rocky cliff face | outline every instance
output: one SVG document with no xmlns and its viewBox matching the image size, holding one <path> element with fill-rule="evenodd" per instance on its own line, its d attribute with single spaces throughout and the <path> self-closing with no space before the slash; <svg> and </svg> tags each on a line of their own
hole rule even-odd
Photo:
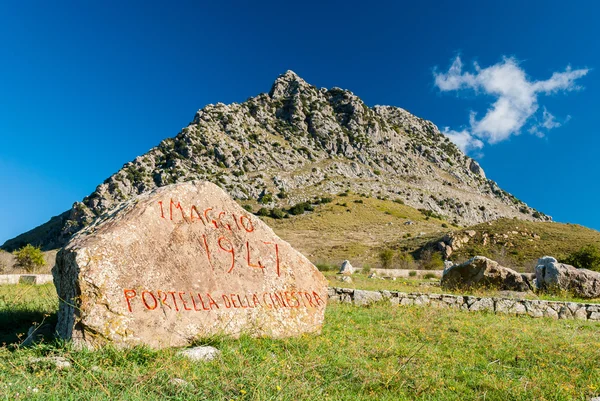
<svg viewBox="0 0 600 401">
<path fill-rule="evenodd" d="M 465 155 L 441 133 L 433 123 L 419 118 L 400 108 L 387 106 L 368 107 L 350 91 L 337 88 L 319 89 L 307 83 L 293 72 L 289 71 L 277 78 L 268 94 L 261 94 L 242 103 L 209 105 L 197 112 L 192 122 L 173 138 L 166 139 L 147 153 L 126 164 L 81 202 L 75 203 L 70 212 L 54 218 L 50 222 L 3 244 L 5 249 L 16 248 L 25 242 L 36 243 L 48 248 L 61 246 L 71 235 L 120 202 L 140 193 L 172 183 L 193 180 L 209 180 L 219 185 L 238 200 L 258 200 L 267 206 L 287 206 L 313 197 L 339 193 L 347 190 L 400 200 L 411 206 L 445 216 L 450 222 L 465 225 L 506 217 L 546 220 L 550 218 L 532 209 L 487 179 L 478 163 Z"/>
</svg>

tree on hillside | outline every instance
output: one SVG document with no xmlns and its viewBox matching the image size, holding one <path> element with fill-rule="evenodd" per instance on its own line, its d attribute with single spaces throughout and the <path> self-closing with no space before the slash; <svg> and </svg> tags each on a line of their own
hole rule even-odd
<svg viewBox="0 0 600 401">
<path fill-rule="evenodd" d="M 16 266 L 24 269 L 28 272 L 33 272 L 36 268 L 41 267 L 45 265 L 45 261 L 43 253 L 40 249 L 29 244 L 13 252 L 16 259 Z"/>
<path fill-rule="evenodd" d="M 390 249 L 385 249 L 379 252 L 379 258 L 383 269 L 388 269 L 392 268 L 392 264 L 394 255 L 394 251 Z"/>
<path fill-rule="evenodd" d="M 600 271 L 600 250 L 597 246 L 592 244 L 589 244 L 582 247 L 578 250 L 570 254 L 565 258 L 564 262 L 568 264 L 572 265 L 578 268 L 582 268 L 596 271 Z"/>
</svg>

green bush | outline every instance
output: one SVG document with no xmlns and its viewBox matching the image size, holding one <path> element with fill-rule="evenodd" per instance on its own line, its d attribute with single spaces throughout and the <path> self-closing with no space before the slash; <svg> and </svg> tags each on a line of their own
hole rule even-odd
<svg viewBox="0 0 600 401">
<path fill-rule="evenodd" d="M 332 202 L 334 200 L 330 197 L 322 197 L 320 201 L 321 204 L 324 204 Z"/>
<path fill-rule="evenodd" d="M 253 209 L 251 205 L 247 204 L 245 205 L 243 205 L 243 207 L 246 211 L 251 212 L 253 211 Z"/>
<path fill-rule="evenodd" d="M 270 214 L 270 213 L 269 209 L 263 207 L 259 209 L 256 214 L 260 216 L 269 216 Z"/>
<path fill-rule="evenodd" d="M 421 268 L 427 270 L 434 270 L 443 269 L 444 263 L 440 253 L 439 252 L 435 252 L 430 249 L 422 252 L 420 256 L 420 260 Z"/>
<path fill-rule="evenodd" d="M 289 213 L 293 215 L 298 215 L 302 214 L 306 211 L 313 211 L 314 209 L 312 205 L 310 203 L 306 202 L 296 204 L 289 209 Z"/>
<path fill-rule="evenodd" d="M 409 277 L 415 277 L 417 274 L 417 272 L 415 271 L 410 271 L 409 273 Z"/>
<path fill-rule="evenodd" d="M 285 213 L 280 209 L 278 208 L 273 208 L 270 212 L 269 216 L 275 219 L 281 219 L 285 217 Z"/>
<path fill-rule="evenodd" d="M 414 267 L 414 260 L 413 256 L 409 253 L 405 252 L 398 252 L 397 256 L 396 254 L 396 259 L 397 263 L 401 269 L 409 269 Z"/>
<path fill-rule="evenodd" d="M 319 271 L 326 272 L 335 270 L 335 267 L 329 264 L 325 263 L 316 263 L 315 265 Z"/>
<path fill-rule="evenodd" d="M 371 273 L 371 269 L 370 265 L 366 264 L 364 265 L 363 265 L 361 269 L 361 273 L 365 275 L 369 275 Z"/>
<path fill-rule="evenodd" d="M 390 249 L 385 249 L 381 251 L 380 250 L 379 257 L 382 267 L 382 268 L 387 269 L 392 268 L 392 264 L 394 256 L 394 251 Z"/>
<path fill-rule="evenodd" d="M 424 275 L 424 279 L 429 279 L 436 278 L 435 274 L 432 273 L 428 273 Z"/>
<path fill-rule="evenodd" d="M 29 244 L 19 250 L 12 252 L 16 259 L 16 266 L 24 269 L 28 272 L 33 272 L 36 268 L 44 266 L 45 264 L 44 256 L 40 248 L 39 248 Z"/>
<path fill-rule="evenodd" d="M 263 204 L 267 204 L 272 202 L 273 201 L 273 197 L 272 194 L 268 193 L 266 193 L 259 199 L 259 203 Z"/>
<path fill-rule="evenodd" d="M 564 259 L 564 263 L 572 265 L 578 268 L 582 268 L 591 270 L 596 271 L 600 271 L 600 249 L 596 245 L 590 244 L 582 247 L 578 250 L 570 254 Z"/>
</svg>

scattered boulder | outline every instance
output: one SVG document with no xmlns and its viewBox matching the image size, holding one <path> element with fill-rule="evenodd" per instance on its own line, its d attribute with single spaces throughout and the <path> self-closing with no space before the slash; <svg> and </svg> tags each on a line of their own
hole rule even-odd
<svg viewBox="0 0 600 401">
<path fill-rule="evenodd" d="M 553 257 L 546 256 L 539 259 L 535 269 L 537 284 L 540 289 L 548 291 L 567 291 L 578 297 L 585 298 L 600 298 L 600 273 L 585 269 L 579 269 L 571 265 L 560 263 Z"/>
<path fill-rule="evenodd" d="M 190 348 L 179 351 L 177 354 L 193 361 L 200 362 L 212 361 L 221 355 L 221 351 L 214 347 L 210 346 L 198 346 L 196 347 Z"/>
<path fill-rule="evenodd" d="M 500 265 L 496 261 L 480 256 L 475 257 L 459 265 L 455 265 L 450 268 L 444 270 L 441 282 L 443 288 L 453 289 L 483 287 L 504 290 L 524 292 L 530 290 L 529 286 L 518 272 Z"/>
<path fill-rule="evenodd" d="M 219 187 L 209 182 L 188 182 L 161 187 L 124 202 L 81 231 L 59 252 L 53 274 L 60 301 L 56 331 L 60 337 L 87 347 L 95 347 L 110 343 L 116 346 L 131 346 L 143 344 L 156 348 L 189 345 L 194 338 L 219 334 L 265 336 L 278 338 L 320 332 L 323 322 L 327 296 L 327 281 L 312 263 L 275 234 L 264 222 L 242 208 Z"/>
<path fill-rule="evenodd" d="M 338 280 L 342 282 L 348 283 L 352 283 L 353 281 L 351 277 L 347 275 L 344 275 L 339 277 L 338 276 Z"/>
<path fill-rule="evenodd" d="M 339 271 L 338 274 L 348 275 L 352 275 L 355 271 L 354 267 L 351 264 L 348 260 L 344 260 L 342 263 Z"/>
</svg>

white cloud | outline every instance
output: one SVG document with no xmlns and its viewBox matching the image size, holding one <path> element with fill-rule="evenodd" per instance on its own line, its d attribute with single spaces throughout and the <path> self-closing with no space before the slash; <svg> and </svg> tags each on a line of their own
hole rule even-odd
<svg viewBox="0 0 600 401">
<path fill-rule="evenodd" d="M 457 146 L 465 153 L 471 150 L 483 148 L 484 145 L 482 141 L 474 137 L 466 130 L 459 131 L 451 130 L 447 127 L 444 127 L 443 134 L 445 135 Z"/>
<path fill-rule="evenodd" d="M 542 121 L 532 126 L 527 131 L 541 138 L 545 136 L 544 130 L 548 131 L 552 129 L 560 127 L 563 124 L 557 121 L 556 120 L 555 116 L 546 110 L 545 106 L 542 115 Z M 570 116 L 566 117 L 565 122 L 570 121 Z"/>
<path fill-rule="evenodd" d="M 542 81 L 531 81 L 515 59 L 505 57 L 501 62 L 486 68 L 482 68 L 474 62 L 474 73 L 468 72 L 463 72 L 463 65 L 460 57 L 456 57 L 446 73 L 434 72 L 435 84 L 441 91 L 456 91 L 469 89 L 473 90 L 478 94 L 490 95 L 496 98 L 482 118 L 478 120 L 475 113 L 471 112 L 469 133 L 465 130 L 459 132 L 451 131 L 447 133 L 455 132 L 454 137 L 468 144 L 472 142 L 466 139 L 467 135 L 471 138 L 479 138 L 491 144 L 506 140 L 513 135 L 518 135 L 521 130 L 536 113 L 539 107 L 537 98 L 541 94 L 552 94 L 561 91 L 581 90 L 580 86 L 575 85 L 575 81 L 589 73 L 588 69 L 573 70 L 568 66 L 564 72 L 555 72 L 549 79 Z M 561 126 L 553 115 L 544 108 L 541 123 L 535 124 L 528 130 L 538 136 L 542 128 L 547 130 Z"/>
</svg>

